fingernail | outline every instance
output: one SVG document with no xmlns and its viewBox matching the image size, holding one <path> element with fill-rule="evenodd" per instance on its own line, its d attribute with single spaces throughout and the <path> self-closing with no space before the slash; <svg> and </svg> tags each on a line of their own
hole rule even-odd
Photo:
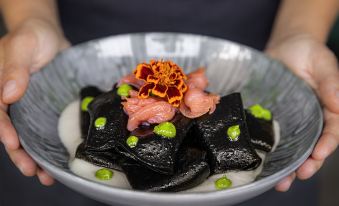
<svg viewBox="0 0 339 206">
<path fill-rule="evenodd" d="M 10 97 L 11 96 L 12 96 L 16 89 L 16 82 L 15 80 L 11 80 L 7 82 L 4 87 L 3 92 L 2 98 L 5 99 Z"/>
</svg>

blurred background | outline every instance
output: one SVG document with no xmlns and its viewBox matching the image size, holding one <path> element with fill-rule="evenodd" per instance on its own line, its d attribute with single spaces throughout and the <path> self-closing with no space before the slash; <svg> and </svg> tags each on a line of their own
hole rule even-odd
<svg viewBox="0 0 339 206">
<path fill-rule="evenodd" d="M 88 205 L 90 204 L 94 206 L 102 204 L 82 196 L 74 192 L 61 184 L 57 183 L 51 187 L 45 187 L 41 185 L 36 177 L 29 178 L 22 176 L 8 158 L 2 144 L 0 147 L 0 206 L 51 205 Z M 279 193 L 273 190 L 250 201 L 252 201 L 263 206 L 280 205 L 279 202 L 289 206 L 311 205 L 328 206 L 339 206 L 339 149 L 333 155 L 329 157 L 322 168 L 319 173 L 309 180 L 305 181 L 296 180 L 289 191 L 285 193 Z M 328 42 L 329 47 L 333 50 L 337 57 L 339 57 L 339 20 L 334 27 Z M 64 194 L 73 193 L 73 199 L 71 200 L 64 198 Z M 6 32 L 3 25 L 0 21 L 0 32 L 2 35 Z M 59 198 L 53 198 L 56 194 Z M 315 190 L 317 195 L 313 195 Z M 28 185 L 30 186 L 28 190 Z"/>
</svg>

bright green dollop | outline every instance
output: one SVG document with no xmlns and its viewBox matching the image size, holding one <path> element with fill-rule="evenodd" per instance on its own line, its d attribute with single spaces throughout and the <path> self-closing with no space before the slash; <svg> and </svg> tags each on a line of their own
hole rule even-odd
<svg viewBox="0 0 339 206">
<path fill-rule="evenodd" d="M 88 111 L 88 105 L 93 101 L 94 97 L 93 97 L 90 96 L 86 97 L 82 100 L 81 105 L 81 110 L 84 111 Z"/>
<path fill-rule="evenodd" d="M 131 86 L 125 83 L 123 84 L 122 84 L 118 87 L 117 94 L 121 96 L 125 97 L 129 96 L 129 92 L 132 88 Z"/>
<path fill-rule="evenodd" d="M 100 169 L 96 171 L 95 175 L 97 179 L 104 180 L 108 180 L 112 179 L 113 175 L 113 171 L 109 170 L 110 169 L 102 168 L 104 169 Z"/>
<path fill-rule="evenodd" d="M 215 181 L 215 188 L 219 190 L 221 190 L 229 188 L 232 186 L 232 181 L 225 176 L 224 176 L 220 178 Z"/>
<path fill-rule="evenodd" d="M 176 128 L 174 124 L 170 122 L 164 122 L 162 123 L 158 124 L 160 125 L 155 126 L 153 132 L 161 136 L 167 137 L 168 138 L 172 138 L 176 136 Z"/>
<path fill-rule="evenodd" d="M 134 148 L 137 144 L 139 140 L 138 137 L 134 136 L 129 136 L 126 141 L 127 145 L 131 148 Z"/>
<path fill-rule="evenodd" d="M 250 107 L 249 108 L 250 111 L 253 116 L 257 118 L 262 119 L 269 121 L 272 119 L 272 115 L 270 111 L 270 110 L 264 108 L 260 105 L 258 104 L 256 104 Z"/>
<path fill-rule="evenodd" d="M 95 124 L 94 122 L 96 128 L 102 129 L 106 125 L 107 119 L 104 117 L 99 117 L 95 120 Z"/>
<path fill-rule="evenodd" d="M 239 136 L 241 132 L 240 130 L 240 126 L 239 125 L 235 125 L 230 127 L 227 129 L 227 134 L 230 140 L 233 141 L 237 141 Z"/>
</svg>

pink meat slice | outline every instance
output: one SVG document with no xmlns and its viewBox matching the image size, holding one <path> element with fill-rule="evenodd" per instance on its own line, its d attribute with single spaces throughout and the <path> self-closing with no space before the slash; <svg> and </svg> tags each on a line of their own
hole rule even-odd
<svg viewBox="0 0 339 206">
<path fill-rule="evenodd" d="M 133 90 L 129 90 L 129 96 L 133 98 L 138 96 L 138 91 Z"/>
<path fill-rule="evenodd" d="M 141 124 L 146 123 L 144 122 L 151 124 L 159 123 L 171 120 L 174 117 L 176 110 L 172 105 L 164 101 L 157 101 L 150 104 L 148 104 L 144 106 L 140 107 L 129 114 L 128 125 L 127 123 L 127 128 L 129 131 L 133 131 L 135 129 Z"/>
<path fill-rule="evenodd" d="M 155 124 L 171 120 L 174 116 L 177 109 L 170 104 L 168 102 L 156 97 L 151 97 L 144 99 L 138 98 L 138 92 L 130 89 L 128 98 L 124 98 L 125 101 L 122 103 L 124 110 L 129 117 L 128 121 L 127 130 L 132 131 L 142 124 Z M 219 104 L 220 96 L 213 94 L 209 94 L 204 91 L 208 85 L 208 81 L 205 75 L 205 70 L 201 68 L 187 75 L 188 78 L 186 82 L 188 88 L 180 105 L 179 110 L 185 116 L 189 118 L 195 118 L 203 115 L 209 112 L 210 114 L 214 112 L 217 104 Z M 133 75 L 127 75 L 120 80 L 118 84 L 126 83 L 130 84 L 138 88 L 144 84 L 144 82 L 136 79 Z"/>
<path fill-rule="evenodd" d="M 141 109 L 147 105 L 152 104 L 158 101 L 158 100 L 154 98 L 140 99 L 137 97 L 134 97 L 130 98 L 126 98 L 126 101 L 122 102 L 123 108 L 126 114 L 131 115 Z"/>
<path fill-rule="evenodd" d="M 187 75 L 187 79 L 186 83 L 189 89 L 187 91 L 184 95 L 183 101 L 180 105 L 179 110 L 183 115 L 189 118 L 196 118 L 205 114 L 209 112 L 210 114 L 214 112 L 216 108 L 216 104 L 219 104 L 220 96 L 213 94 L 206 93 L 204 90 L 208 87 L 208 80 L 205 74 L 205 69 L 200 68 Z"/>
<path fill-rule="evenodd" d="M 130 90 L 129 93 L 129 97 L 127 98 L 123 97 L 124 101 L 125 100 L 127 101 L 122 102 L 123 108 L 126 114 L 130 115 L 136 112 L 141 109 L 145 106 L 156 102 L 161 101 L 160 99 L 155 97 L 151 97 L 144 99 L 138 98 L 138 92 L 134 90 Z"/>
<path fill-rule="evenodd" d="M 186 93 L 184 96 L 184 101 L 180 104 L 179 111 L 185 116 L 189 118 L 196 118 L 201 116 L 209 112 L 209 114 L 213 113 L 214 112 L 216 108 L 216 104 L 218 104 L 220 99 L 220 96 L 213 94 L 209 94 L 198 88 L 190 88 Z"/>
<path fill-rule="evenodd" d="M 187 75 L 187 79 L 186 84 L 190 89 L 193 88 L 198 88 L 202 90 L 205 90 L 208 85 L 208 80 L 206 76 L 205 75 L 205 69 L 201 68 L 200 68 L 196 70 Z"/>
<path fill-rule="evenodd" d="M 135 78 L 134 74 L 129 74 L 121 78 L 118 82 L 118 86 L 119 86 L 124 83 L 129 84 L 139 89 L 145 82 L 143 80 L 139 80 Z"/>
</svg>

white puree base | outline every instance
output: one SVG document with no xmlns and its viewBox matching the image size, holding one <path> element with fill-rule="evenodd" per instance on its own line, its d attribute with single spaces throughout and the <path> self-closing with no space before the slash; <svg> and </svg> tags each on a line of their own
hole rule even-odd
<svg viewBox="0 0 339 206">
<path fill-rule="evenodd" d="M 80 176 L 90 180 L 95 181 L 112 186 L 127 189 L 131 188 L 126 177 L 124 173 L 116 170 L 114 170 L 114 174 L 112 179 L 107 181 L 103 181 L 99 180 L 95 177 L 95 172 L 101 168 L 85 161 L 80 159 L 74 158 L 77 147 L 82 142 L 80 128 L 79 107 L 80 101 L 74 101 L 67 106 L 62 113 L 59 119 L 58 129 L 61 140 L 65 147 L 68 151 L 70 155 L 69 166 L 71 171 Z M 262 159 L 262 163 L 256 170 L 248 171 L 228 172 L 224 174 L 219 174 L 211 176 L 208 178 L 201 184 L 184 192 L 203 192 L 214 191 L 216 190 L 214 184 L 215 180 L 225 175 L 232 181 L 232 187 L 243 185 L 254 181 L 256 177 L 261 173 L 263 167 L 263 163 L 265 159 L 265 153 L 261 151 L 256 151 Z M 280 139 L 280 130 L 278 122 L 274 121 L 275 145 L 272 147 L 275 149 Z"/>
</svg>

